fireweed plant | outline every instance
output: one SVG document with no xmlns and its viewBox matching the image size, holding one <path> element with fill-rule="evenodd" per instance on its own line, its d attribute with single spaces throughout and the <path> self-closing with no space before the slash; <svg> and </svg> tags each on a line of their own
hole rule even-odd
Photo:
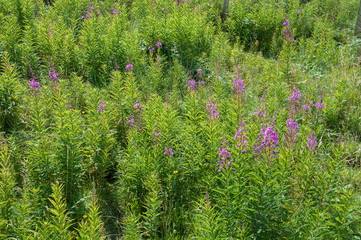
<svg viewBox="0 0 361 240">
<path fill-rule="evenodd" d="M 361 108 L 360 67 L 358 56 L 360 41 L 352 35 L 359 1 L 334 0 L 290 1 L 267 0 L 251 1 L 229 0 L 228 14 L 221 15 L 223 5 L 216 1 L 170 1 L 160 0 L 102 1 L 76 0 L 27 1 L 3 0 L 0 6 L 0 239 L 361 239 L 360 162 Z"/>
</svg>

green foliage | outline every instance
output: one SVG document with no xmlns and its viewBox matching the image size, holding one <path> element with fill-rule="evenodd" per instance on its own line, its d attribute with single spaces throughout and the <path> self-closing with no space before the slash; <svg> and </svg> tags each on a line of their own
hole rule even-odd
<svg viewBox="0 0 361 240">
<path fill-rule="evenodd" d="M 94 190 L 93 188 L 93 193 L 90 204 L 88 208 L 88 215 L 84 215 L 83 217 L 84 219 L 80 224 L 78 232 L 80 240 L 81 239 L 91 239 L 102 240 L 106 238 L 103 234 L 103 225 L 104 225 L 100 217 L 99 207 L 98 203 L 94 194 Z"/>
<path fill-rule="evenodd" d="M 53 192 L 50 196 L 49 201 L 51 203 L 52 207 L 48 209 L 50 215 L 48 216 L 46 221 L 42 222 L 39 228 L 39 239 L 46 238 L 66 240 L 69 239 L 73 239 L 72 234 L 70 231 L 71 224 L 71 220 L 69 220 L 68 216 L 68 212 L 66 206 L 66 201 L 63 195 L 63 186 L 57 182 L 52 187 Z"/>
<path fill-rule="evenodd" d="M 0 215 L 0 239 L 282 239 L 361 239 L 360 196 L 360 85 L 359 49 L 361 41 L 352 35 L 359 2 L 340 0 L 291 1 L 287 0 L 231 0 L 226 20 L 220 18 L 223 0 L 173 1 L 163 0 L 105 1 L 72 0 L 62 1 L 4 0 L 0 5 Z"/>
<path fill-rule="evenodd" d="M 21 100 L 22 88 L 18 79 L 16 70 L 13 64 L 10 64 L 9 60 L 9 56 L 7 52 L 5 53 L 1 69 L 0 82 L 0 124 L 1 130 L 9 132 L 14 128 L 19 124 L 20 112 L 20 104 Z"/>
<path fill-rule="evenodd" d="M 15 185 L 16 187 L 15 175 L 10 159 L 11 152 L 8 148 L 6 141 L 1 135 L 0 138 L 0 161 L 1 159 L 0 166 L 0 209 L 0 237 L 4 238 L 11 230 L 10 225 L 11 217 L 13 213 L 12 208 L 16 203 L 15 198 Z"/>
</svg>

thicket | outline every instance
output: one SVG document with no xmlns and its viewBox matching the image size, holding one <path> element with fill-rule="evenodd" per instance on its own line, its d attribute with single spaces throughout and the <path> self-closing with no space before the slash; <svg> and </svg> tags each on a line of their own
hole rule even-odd
<svg viewBox="0 0 361 240">
<path fill-rule="evenodd" d="M 222 0 L 153 0 L 115 1 L 61 0 L 50 1 L 30 0 L 2 0 L 0 7 L 0 239 L 361 239 L 361 184 L 360 161 L 361 103 L 360 40 L 352 36 L 359 1 L 331 0 L 293 1 L 285 0 L 230 0 L 227 17 L 220 18 Z"/>
</svg>

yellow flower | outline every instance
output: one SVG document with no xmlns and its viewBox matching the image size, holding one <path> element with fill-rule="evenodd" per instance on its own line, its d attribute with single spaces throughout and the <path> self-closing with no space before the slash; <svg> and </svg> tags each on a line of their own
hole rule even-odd
<svg viewBox="0 0 361 240">
<path fill-rule="evenodd" d="M 274 77 L 273 73 L 272 75 L 271 73 L 271 77 Z"/>
<path fill-rule="evenodd" d="M 83 215 L 84 220 L 86 217 L 87 219 L 87 215 Z"/>
<path fill-rule="evenodd" d="M 175 174 L 177 174 L 179 172 L 175 170 L 175 171 L 172 172 Z"/>
</svg>

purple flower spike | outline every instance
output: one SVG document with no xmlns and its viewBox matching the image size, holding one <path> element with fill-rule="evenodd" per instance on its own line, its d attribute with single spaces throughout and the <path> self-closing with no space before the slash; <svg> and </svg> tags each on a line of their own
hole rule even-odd
<svg viewBox="0 0 361 240">
<path fill-rule="evenodd" d="M 325 104 L 323 103 L 317 103 L 316 102 L 315 107 L 319 109 L 325 108 Z"/>
<path fill-rule="evenodd" d="M 50 60 L 51 63 L 50 68 L 49 75 L 48 79 L 52 81 L 55 85 L 58 83 L 60 78 L 59 78 L 58 74 L 55 69 L 55 67 L 53 63 L 51 57 Z"/>
<path fill-rule="evenodd" d="M 219 169 L 218 172 L 222 172 L 223 169 L 227 170 L 230 169 L 231 165 L 233 161 L 233 159 L 230 159 L 231 155 L 231 152 L 227 149 L 226 145 L 227 145 L 225 137 L 224 137 L 222 141 L 222 146 L 223 147 L 219 148 L 219 159 L 220 159 L 217 164 L 218 167 L 219 165 Z"/>
<path fill-rule="evenodd" d="M 135 123 L 134 119 L 135 118 L 131 117 L 127 119 L 127 124 L 131 126 Z"/>
<path fill-rule="evenodd" d="M 286 27 L 285 28 L 283 31 L 283 36 L 284 40 L 286 40 L 288 42 L 293 42 L 294 40 L 292 30 L 288 27 L 290 27 L 290 24 L 288 20 L 287 20 L 282 24 Z"/>
<path fill-rule="evenodd" d="M 306 147 L 313 150 L 317 148 L 317 138 L 315 137 L 313 132 L 311 132 L 311 133 L 307 135 L 307 137 L 308 143 Z"/>
<path fill-rule="evenodd" d="M 288 99 L 289 102 L 291 102 L 296 105 L 301 101 L 301 98 L 302 96 L 299 90 L 297 89 L 299 88 L 295 88 L 292 93 L 292 94 Z"/>
<path fill-rule="evenodd" d="M 162 44 L 159 40 L 156 45 L 156 46 L 158 49 L 162 48 Z"/>
<path fill-rule="evenodd" d="M 155 141 L 156 146 L 158 143 L 159 142 L 161 141 L 161 137 L 162 133 L 161 135 L 161 130 L 159 129 L 157 125 L 156 126 L 154 130 L 153 129 L 152 137 Z M 169 148 L 168 151 L 169 153 Z"/>
<path fill-rule="evenodd" d="M 193 78 L 191 73 L 190 76 L 190 77 L 188 81 L 187 85 L 190 90 L 196 90 L 197 88 L 197 84 L 195 80 Z"/>
<path fill-rule="evenodd" d="M 155 51 L 154 46 L 153 48 L 152 43 L 148 48 L 148 49 L 150 53 L 154 53 Z"/>
<path fill-rule="evenodd" d="M 275 157 L 276 157 L 276 153 L 279 153 L 274 150 L 278 147 L 279 140 L 279 136 L 275 129 L 273 125 L 271 125 L 265 129 L 264 130 L 265 125 L 261 124 L 261 130 L 259 135 L 258 136 L 258 141 L 259 145 L 255 144 L 254 147 L 254 152 L 261 155 L 271 153 L 272 155 L 270 156 Z"/>
<path fill-rule="evenodd" d="M 209 117 L 211 121 L 217 118 L 219 118 L 219 110 L 215 103 L 214 104 L 213 100 L 209 100 L 211 101 L 207 102 L 206 109 L 207 107 L 206 112 L 210 113 L 209 114 Z"/>
<path fill-rule="evenodd" d="M 244 81 L 236 76 L 234 76 L 233 87 L 232 86 L 233 90 L 233 91 L 235 95 L 239 95 L 243 93 L 245 89 L 244 85 Z"/>
<path fill-rule="evenodd" d="M 165 148 L 164 155 L 168 155 L 173 156 L 173 152 L 172 148 Z"/>
<path fill-rule="evenodd" d="M 104 111 L 107 107 L 106 103 L 102 100 L 98 107 L 98 111 L 99 113 Z"/>
<path fill-rule="evenodd" d="M 134 68 L 132 64 L 130 62 L 129 55 L 128 57 L 128 64 L 126 66 L 126 71 L 129 72 L 133 70 Z"/>
<path fill-rule="evenodd" d="M 287 27 L 291 25 L 290 24 L 288 20 L 287 20 L 282 24 Z"/>
<path fill-rule="evenodd" d="M 40 85 L 38 81 L 36 81 L 37 79 L 35 72 L 33 71 L 28 61 L 27 62 L 27 63 L 29 67 L 29 71 L 31 75 L 31 77 L 29 81 L 30 91 L 36 91 L 41 89 Z"/>
<path fill-rule="evenodd" d="M 126 67 L 126 71 L 130 72 L 130 70 L 131 72 L 134 68 L 132 64 L 128 64 Z"/>
<path fill-rule="evenodd" d="M 264 112 L 261 110 L 260 110 L 256 112 L 257 115 L 261 117 L 265 116 L 264 115 Z"/>
<path fill-rule="evenodd" d="M 39 82 L 35 81 L 34 79 L 30 79 L 29 82 L 31 92 L 32 91 L 40 90 L 41 88 Z"/>
<path fill-rule="evenodd" d="M 297 132 L 299 131 L 298 128 L 298 123 L 291 120 L 292 119 L 287 119 L 287 127 L 289 132 L 293 132 L 293 131 Z"/>
<path fill-rule="evenodd" d="M 135 102 L 135 106 L 134 104 L 133 109 L 137 111 L 137 112 L 141 112 L 143 109 L 142 110 L 142 105 L 141 104 L 137 102 L 136 104 Z"/>
<path fill-rule="evenodd" d="M 236 129 L 236 133 L 234 139 L 236 141 L 235 145 L 236 143 L 237 148 L 239 148 L 242 153 L 246 152 L 247 150 L 247 145 L 248 143 L 246 139 L 246 134 L 245 123 L 241 122 L 240 125 L 239 129 Z"/>
</svg>

